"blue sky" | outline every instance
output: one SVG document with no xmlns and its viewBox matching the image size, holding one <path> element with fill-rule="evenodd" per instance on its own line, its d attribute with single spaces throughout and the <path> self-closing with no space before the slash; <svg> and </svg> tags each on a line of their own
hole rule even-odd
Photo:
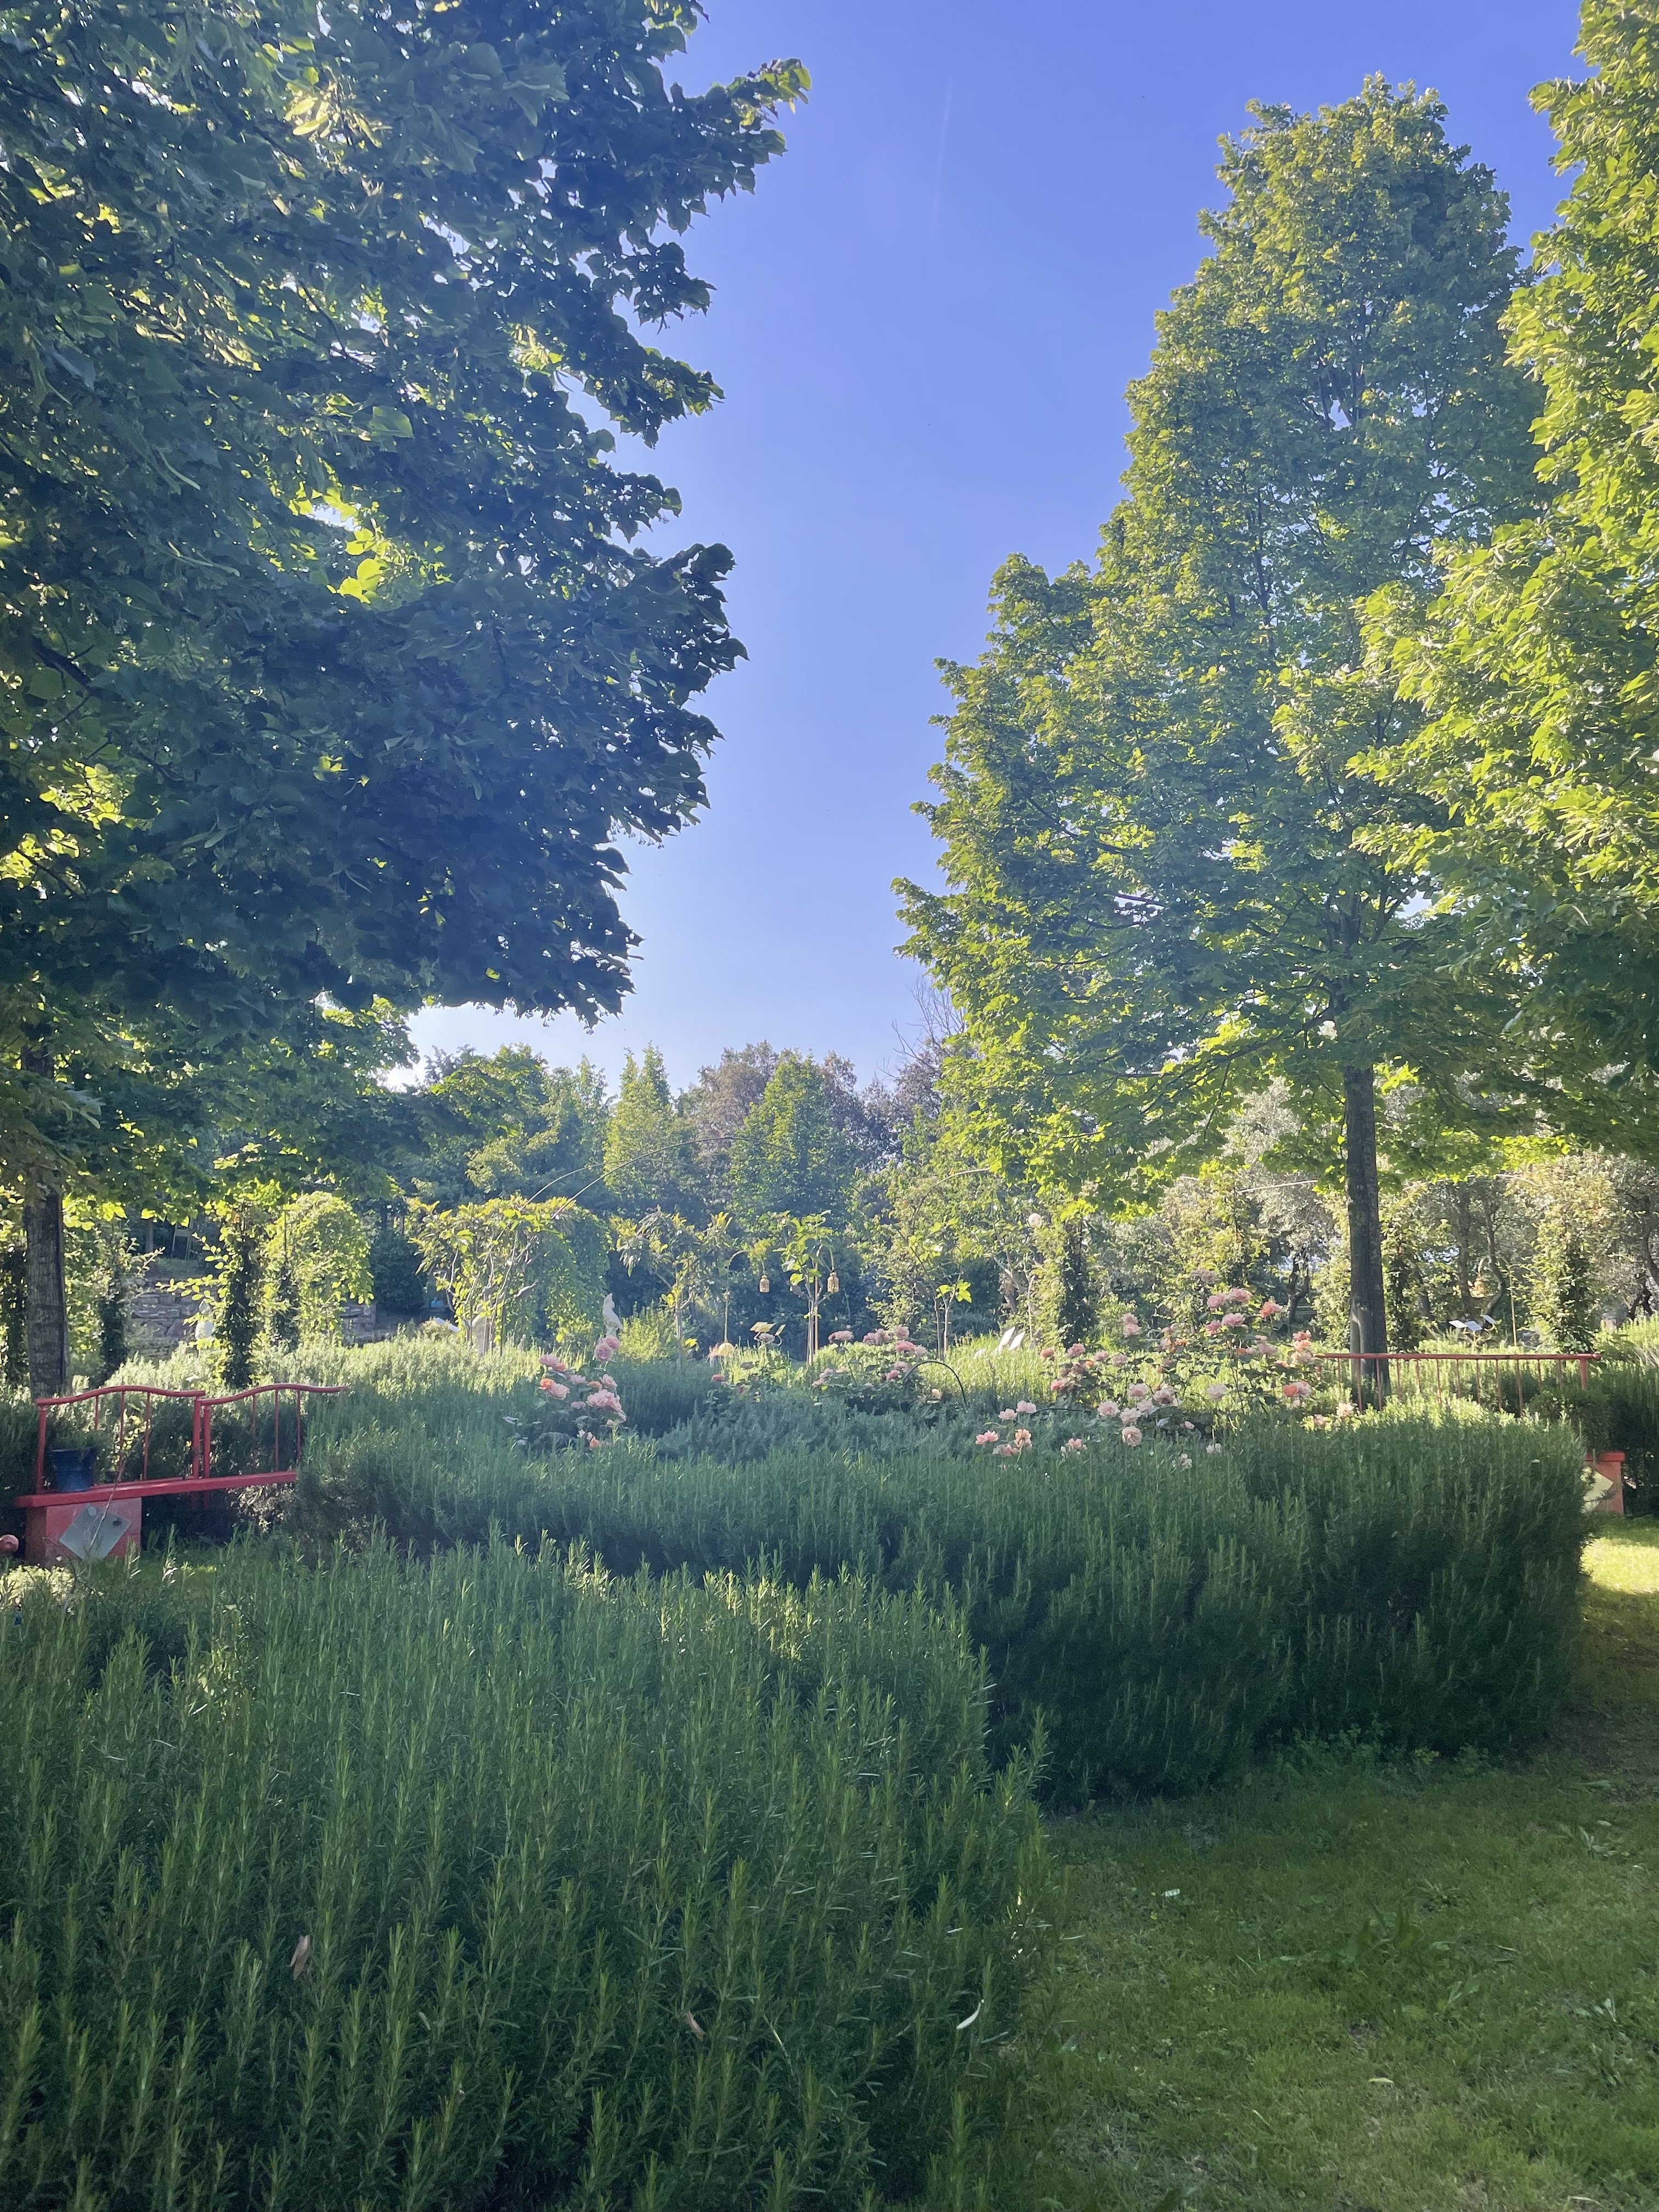
<svg viewBox="0 0 1659 2212">
<path fill-rule="evenodd" d="M 723 540 L 736 555 L 730 614 L 750 657 L 707 699 L 724 738 L 709 769 L 710 808 L 662 848 L 634 850 L 624 912 L 643 940 L 631 1002 L 589 1036 L 574 1019 L 523 1023 L 480 1009 L 428 1010 L 416 1025 L 422 1048 L 526 1040 L 555 1060 L 590 1055 L 614 1073 L 626 1050 L 659 1043 L 679 1085 L 728 1042 L 845 1052 L 866 1074 L 894 1061 L 915 1021 L 915 974 L 898 958 L 891 878 L 931 871 L 930 839 L 910 809 L 939 750 L 938 658 L 972 659 L 983 639 L 991 574 L 1016 550 L 1053 567 L 1090 556 L 1122 469 L 1123 388 L 1146 362 L 1154 313 L 1198 260 L 1197 210 L 1215 197 L 1216 143 L 1255 97 L 1307 107 L 1346 97 L 1370 70 L 1440 91 L 1454 135 L 1497 170 L 1522 239 L 1546 223 L 1561 190 L 1529 88 L 1571 68 L 1577 10 L 1565 0 L 708 0 L 708 21 L 672 74 L 695 88 L 781 53 L 799 56 L 813 75 L 811 99 L 785 124 L 790 149 L 747 195 L 717 205 L 688 239 L 689 258 L 715 288 L 712 310 L 667 341 L 714 371 L 726 396 L 716 411 L 667 435 L 649 463 L 683 492 L 680 542 Z"/>
</svg>

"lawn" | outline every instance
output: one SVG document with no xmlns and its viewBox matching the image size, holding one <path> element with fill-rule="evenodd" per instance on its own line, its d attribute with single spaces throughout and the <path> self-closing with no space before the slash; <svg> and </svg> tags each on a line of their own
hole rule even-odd
<svg viewBox="0 0 1659 2212">
<path fill-rule="evenodd" d="M 1659 1861 L 1659 1524 L 1608 1524 L 1587 1549 L 1585 1650 L 1575 1700 L 1543 1753 L 1515 1766 L 1420 1759 L 1402 1767 L 1326 1754 L 1255 1774 L 1243 1787 L 1130 1813 L 1102 1809 L 1051 1831 L 1071 1888 L 1055 2031 L 1059 2119 L 1042 2156 L 1040 2195 L 1066 2207 L 1191 2207 L 1205 2212 L 1267 2212 L 1303 2205 L 1330 2212 L 1472 2212 L 1478 2207 L 1632 2212 L 1659 2203 L 1659 1928 L 1653 1906 Z"/>
</svg>

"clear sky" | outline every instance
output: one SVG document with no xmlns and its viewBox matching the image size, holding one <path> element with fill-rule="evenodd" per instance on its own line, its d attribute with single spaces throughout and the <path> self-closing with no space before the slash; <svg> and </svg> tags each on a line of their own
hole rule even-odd
<svg viewBox="0 0 1659 2212">
<path fill-rule="evenodd" d="M 422 1048 L 526 1040 L 555 1060 L 589 1054 L 614 1073 L 626 1050 L 659 1043 L 678 1085 L 728 1043 L 845 1052 L 866 1074 L 893 1060 L 915 1020 L 914 973 L 898 958 L 891 878 L 932 869 L 926 826 L 909 811 L 939 750 L 938 658 L 972 659 L 984 637 L 988 580 L 1016 550 L 1053 567 L 1090 556 L 1122 469 L 1123 387 L 1146 365 L 1155 312 L 1200 258 L 1196 210 L 1215 198 L 1216 142 L 1258 98 L 1306 108 L 1348 96 L 1372 70 L 1441 93 L 1455 137 L 1496 169 L 1522 240 L 1546 223 L 1561 190 L 1530 88 L 1571 69 L 1577 7 L 1553 0 L 708 0 L 708 20 L 671 75 L 696 88 L 779 54 L 799 56 L 814 78 L 810 102 L 785 122 L 789 149 L 748 195 L 716 205 L 687 240 L 689 259 L 715 286 L 713 309 L 665 341 L 714 371 L 726 396 L 714 413 L 672 431 L 649 460 L 684 496 L 679 540 L 724 541 L 736 554 L 730 613 L 750 659 L 706 696 L 724 738 L 708 769 L 709 810 L 665 847 L 634 850 L 623 912 L 643 940 L 632 1000 L 589 1036 L 574 1019 L 520 1023 L 481 1009 L 428 1010 L 416 1027 Z"/>
</svg>

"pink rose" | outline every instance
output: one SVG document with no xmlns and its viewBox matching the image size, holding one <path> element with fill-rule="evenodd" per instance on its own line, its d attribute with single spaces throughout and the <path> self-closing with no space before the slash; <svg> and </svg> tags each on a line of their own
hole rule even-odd
<svg viewBox="0 0 1659 2212">
<path fill-rule="evenodd" d="M 1142 1431 L 1139 1427 L 1132 1425 L 1125 1426 L 1121 1431 L 1121 1441 L 1127 1446 L 1137 1446 L 1142 1440 Z"/>
<path fill-rule="evenodd" d="M 539 1385 L 540 1389 L 560 1400 L 569 1397 L 569 1390 L 566 1385 L 555 1380 L 550 1376 L 543 1378 Z"/>
<path fill-rule="evenodd" d="M 975 1436 L 975 1444 L 981 1446 L 995 1443 L 999 1439 L 999 1431 L 994 1429 L 990 1429 Z"/>
</svg>

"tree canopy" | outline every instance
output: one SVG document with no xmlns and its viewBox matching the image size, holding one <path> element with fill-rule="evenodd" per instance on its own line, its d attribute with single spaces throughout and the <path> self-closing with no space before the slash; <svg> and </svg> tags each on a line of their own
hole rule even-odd
<svg viewBox="0 0 1659 2212">
<path fill-rule="evenodd" d="M 713 726 L 691 702 L 739 651 L 723 616 L 724 548 L 648 550 L 639 534 L 677 509 L 656 477 L 617 465 L 604 417 L 644 441 L 717 396 L 707 374 L 648 343 L 643 332 L 707 304 L 678 239 L 710 198 L 744 186 L 782 145 L 772 118 L 806 82 L 789 62 L 689 96 L 662 74 L 698 16 L 691 0 L 583 0 L 551 12 L 509 0 L 306 9 L 295 0 L 152 0 L 70 12 L 23 0 L 0 46 L 0 1043 L 9 1047 L 0 1128 L 12 1173 L 64 1156 L 62 1062 L 92 1088 L 128 1060 L 197 1059 L 266 1038 L 323 994 L 347 1009 L 432 998 L 595 1013 L 619 1004 L 633 941 L 618 913 L 619 833 L 658 839 L 696 811 Z"/>
<path fill-rule="evenodd" d="M 1423 712 L 1425 724 L 1402 752 L 1372 763 L 1399 810 L 1420 799 L 1411 848 L 1444 884 L 1488 960 L 1513 969 L 1554 1019 L 1576 1022 L 1601 1060 L 1659 1068 L 1659 794 L 1653 769 L 1659 736 L 1659 458 L 1651 433 L 1659 400 L 1652 274 L 1659 248 L 1659 21 L 1651 5 L 1586 0 L 1579 47 L 1595 74 L 1540 88 L 1572 185 L 1553 227 L 1539 240 L 1539 278 L 1518 294 L 1507 318 L 1513 362 L 1542 390 L 1535 456 L 1550 507 L 1447 562 L 1443 593 L 1426 608 L 1385 597 L 1372 609 L 1378 659 Z"/>
<path fill-rule="evenodd" d="M 912 939 L 969 1024 L 957 1058 L 983 1110 L 1050 1182 L 1124 1184 L 1136 1168 L 1167 1176 L 1220 1149 L 1239 1099 L 1278 1075 L 1343 1128 L 1352 1202 L 1378 1239 L 1374 1071 L 1410 1072 L 1453 1116 L 1478 1109 L 1478 1085 L 1495 1072 L 1507 1006 L 1481 979 L 1458 981 L 1419 866 L 1381 858 L 1371 842 L 1384 803 L 1352 770 L 1353 755 L 1399 742 L 1402 711 L 1388 686 L 1364 679 L 1358 602 L 1384 583 L 1431 593 L 1441 545 L 1480 540 L 1532 498 L 1524 383 L 1505 360 L 1499 324 L 1516 275 L 1492 174 L 1447 140 L 1437 100 L 1371 79 L 1358 97 L 1312 116 L 1262 106 L 1220 164 L 1228 200 L 1203 221 L 1215 251 L 1162 315 L 1150 372 L 1131 389 L 1130 465 L 1096 567 L 1051 580 L 1028 561 L 1011 561 L 996 580 L 997 631 L 979 665 L 948 671 L 957 699 L 931 819 L 950 887 L 940 895 L 903 885 Z M 1364 1349 L 1381 1345 L 1380 1259 L 1374 1253 L 1355 1304 Z"/>
</svg>

